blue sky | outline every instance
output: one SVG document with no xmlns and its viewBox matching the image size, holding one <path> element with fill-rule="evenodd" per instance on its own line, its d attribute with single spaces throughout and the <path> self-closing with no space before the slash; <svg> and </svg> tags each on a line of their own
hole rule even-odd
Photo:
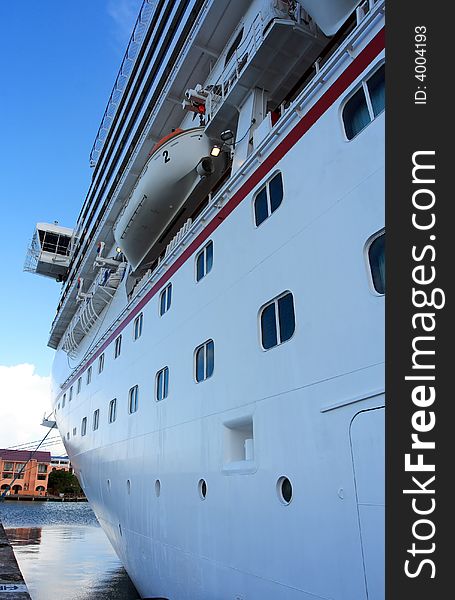
<svg viewBox="0 0 455 600">
<path fill-rule="evenodd" d="M 49 327 L 54 316 L 59 294 L 59 284 L 49 279 L 22 272 L 27 247 L 36 222 L 57 220 L 61 225 L 73 227 L 90 183 L 89 154 L 134 24 L 143 0 L 80 0 L 73 2 L 58 0 L 20 2 L 0 1 L 0 50 L 1 54 L 0 83 L 0 202 L 1 214 L 0 373 L 9 373 L 7 368 L 26 363 L 35 367 L 34 373 L 40 382 L 50 374 L 53 351 L 47 347 Z M 10 387 L 3 385 L 0 378 L 0 421 Z"/>
<path fill-rule="evenodd" d="M 75 3 L 58 0 L 44 0 L 40 2 L 0 2 L 0 43 L 2 60 L 0 100 L 1 138 L 0 150 L 2 243 L 0 311 L 0 365 L 12 365 L 24 362 L 35 364 L 40 375 L 49 374 L 53 353 L 46 345 L 49 328 L 58 301 L 59 283 L 22 272 L 26 249 L 37 221 L 56 221 L 65 226 L 73 227 L 88 188 L 90 179 L 89 154 L 142 0 L 79 0 Z"/>
</svg>

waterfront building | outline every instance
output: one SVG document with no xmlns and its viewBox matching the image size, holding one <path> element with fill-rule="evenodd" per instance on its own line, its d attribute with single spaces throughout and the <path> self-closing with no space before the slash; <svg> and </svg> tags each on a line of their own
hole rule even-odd
<svg viewBox="0 0 455 600">
<path fill-rule="evenodd" d="M 15 494 L 29 496 L 38 496 L 43 495 L 47 492 L 48 475 L 50 471 L 51 455 L 49 452 L 34 452 L 27 450 L 18 450 L 0 449 L 0 494 Z"/>
<path fill-rule="evenodd" d="M 50 469 L 51 471 L 62 470 L 72 473 L 72 469 L 71 465 L 70 460 L 67 456 L 52 456 L 51 460 Z"/>
</svg>

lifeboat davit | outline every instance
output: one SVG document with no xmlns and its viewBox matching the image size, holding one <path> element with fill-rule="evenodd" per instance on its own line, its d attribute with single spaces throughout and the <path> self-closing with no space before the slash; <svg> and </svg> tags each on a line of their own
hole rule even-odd
<svg viewBox="0 0 455 600">
<path fill-rule="evenodd" d="M 150 258 L 151 250 L 166 237 L 162 234 L 168 230 L 188 200 L 202 200 L 209 192 L 226 168 L 227 159 L 225 154 L 214 158 L 209 155 L 213 144 L 204 132 L 203 127 L 184 131 L 177 130 L 156 144 L 114 227 L 115 241 L 125 254 L 134 272 Z"/>
</svg>

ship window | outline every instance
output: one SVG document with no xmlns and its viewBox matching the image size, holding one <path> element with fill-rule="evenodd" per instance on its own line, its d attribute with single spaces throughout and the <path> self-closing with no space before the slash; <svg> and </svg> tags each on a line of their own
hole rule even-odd
<svg viewBox="0 0 455 600">
<path fill-rule="evenodd" d="M 257 193 L 254 198 L 254 213 L 256 226 L 260 225 L 281 205 L 283 197 L 283 183 L 281 173 L 277 173 L 274 177 L 263 186 Z"/>
<path fill-rule="evenodd" d="M 66 392 L 63 396 L 62 403 L 62 409 L 65 405 L 66 401 Z"/>
<path fill-rule="evenodd" d="M 373 287 L 376 292 L 381 295 L 385 294 L 385 234 L 383 232 L 374 237 L 370 242 L 368 248 L 368 259 Z"/>
<path fill-rule="evenodd" d="M 122 336 L 120 335 L 116 338 L 115 343 L 114 354 L 114 358 L 116 358 L 120 355 L 121 349 Z"/>
<path fill-rule="evenodd" d="M 77 388 L 76 393 L 79 394 L 81 390 L 82 382 L 82 377 L 79 377 L 77 381 Z"/>
<path fill-rule="evenodd" d="M 226 66 L 229 62 L 231 58 L 239 46 L 243 36 L 244 29 L 242 26 L 242 28 L 232 43 L 227 52 L 225 61 L 224 65 L 226 68 Z"/>
<path fill-rule="evenodd" d="M 276 298 L 262 308 L 260 315 L 260 319 L 261 341 L 263 349 L 267 350 L 285 342 L 293 336 L 295 329 L 295 316 L 293 298 L 292 293 L 288 292 Z"/>
<path fill-rule="evenodd" d="M 13 463 L 9 462 L 10 463 L 4 463 L 4 470 L 7 471 L 13 471 Z"/>
<path fill-rule="evenodd" d="M 159 371 L 156 375 L 156 400 L 160 401 L 166 398 L 168 395 L 169 371 L 168 367 L 165 367 Z"/>
<path fill-rule="evenodd" d="M 87 371 L 86 379 L 86 383 L 88 386 L 91 382 L 92 374 L 92 366 L 90 366 Z"/>
<path fill-rule="evenodd" d="M 70 438 L 70 432 L 67 432 L 67 437 L 66 435 L 68 441 Z"/>
<path fill-rule="evenodd" d="M 158 478 L 155 482 L 155 491 L 156 497 L 159 497 L 161 492 L 161 483 L 159 479 Z"/>
<path fill-rule="evenodd" d="M 71 386 L 69 392 L 69 398 L 68 398 L 70 402 L 71 402 L 73 395 L 73 386 Z"/>
<path fill-rule="evenodd" d="M 172 295 L 172 284 L 170 284 L 161 292 L 160 297 L 160 316 L 163 316 L 169 309 L 171 305 Z"/>
<path fill-rule="evenodd" d="M 93 414 L 93 426 L 92 426 L 94 431 L 98 429 L 99 425 L 99 409 L 96 409 Z"/>
<path fill-rule="evenodd" d="M 278 496 L 280 500 L 283 504 L 287 505 L 291 502 L 293 494 L 292 484 L 288 478 L 283 476 L 278 479 L 276 487 Z"/>
<path fill-rule="evenodd" d="M 143 323 L 143 314 L 141 313 L 134 321 L 134 340 L 136 340 L 141 336 Z"/>
<path fill-rule="evenodd" d="M 385 106 L 385 68 L 383 64 L 379 69 L 362 82 L 361 87 L 348 99 L 343 108 L 342 113 L 342 118 L 347 139 L 351 140 L 359 133 L 383 111 Z"/>
<path fill-rule="evenodd" d="M 198 483 L 198 491 L 201 499 L 203 500 L 206 498 L 207 492 L 207 484 L 205 480 L 204 479 L 200 479 Z"/>
<path fill-rule="evenodd" d="M 118 400 L 114 399 L 110 401 L 109 406 L 108 417 L 108 421 L 109 423 L 113 423 L 116 419 L 116 403 L 117 401 Z"/>
<path fill-rule="evenodd" d="M 98 372 L 99 374 L 103 371 L 104 367 L 104 360 L 105 356 L 103 352 L 99 357 L 98 362 Z"/>
<path fill-rule="evenodd" d="M 82 419 L 81 426 L 81 436 L 85 436 L 87 431 L 87 417 L 85 417 Z"/>
<path fill-rule="evenodd" d="M 74 427 L 72 433 L 74 438 L 77 434 L 77 429 L 78 428 Z"/>
<path fill-rule="evenodd" d="M 135 413 L 138 409 L 138 385 L 133 386 L 129 391 L 128 402 L 128 410 L 129 414 Z"/>
<path fill-rule="evenodd" d="M 211 240 L 198 254 L 196 258 L 196 279 L 198 283 L 203 278 L 211 271 L 213 264 L 213 243 Z"/>
<path fill-rule="evenodd" d="M 195 349 L 195 379 L 197 383 L 205 380 L 212 376 L 214 368 L 214 344 L 213 340 L 209 340 Z"/>
</svg>

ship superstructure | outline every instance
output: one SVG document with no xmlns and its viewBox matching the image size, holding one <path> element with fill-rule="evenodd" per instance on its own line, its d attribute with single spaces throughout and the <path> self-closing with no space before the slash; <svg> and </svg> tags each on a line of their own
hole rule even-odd
<svg viewBox="0 0 455 600">
<path fill-rule="evenodd" d="M 48 342 L 56 351 L 52 377 L 55 417 L 76 474 L 111 542 L 143 597 L 220 600 L 295 599 L 379 600 L 383 598 L 384 440 L 384 5 L 383 1 L 180 0 L 144 2 L 125 60 L 92 151 L 93 180 L 74 231 L 39 223 L 28 269 L 63 280 L 61 297 Z M 42 231 L 54 245 L 50 258 Z"/>
</svg>

